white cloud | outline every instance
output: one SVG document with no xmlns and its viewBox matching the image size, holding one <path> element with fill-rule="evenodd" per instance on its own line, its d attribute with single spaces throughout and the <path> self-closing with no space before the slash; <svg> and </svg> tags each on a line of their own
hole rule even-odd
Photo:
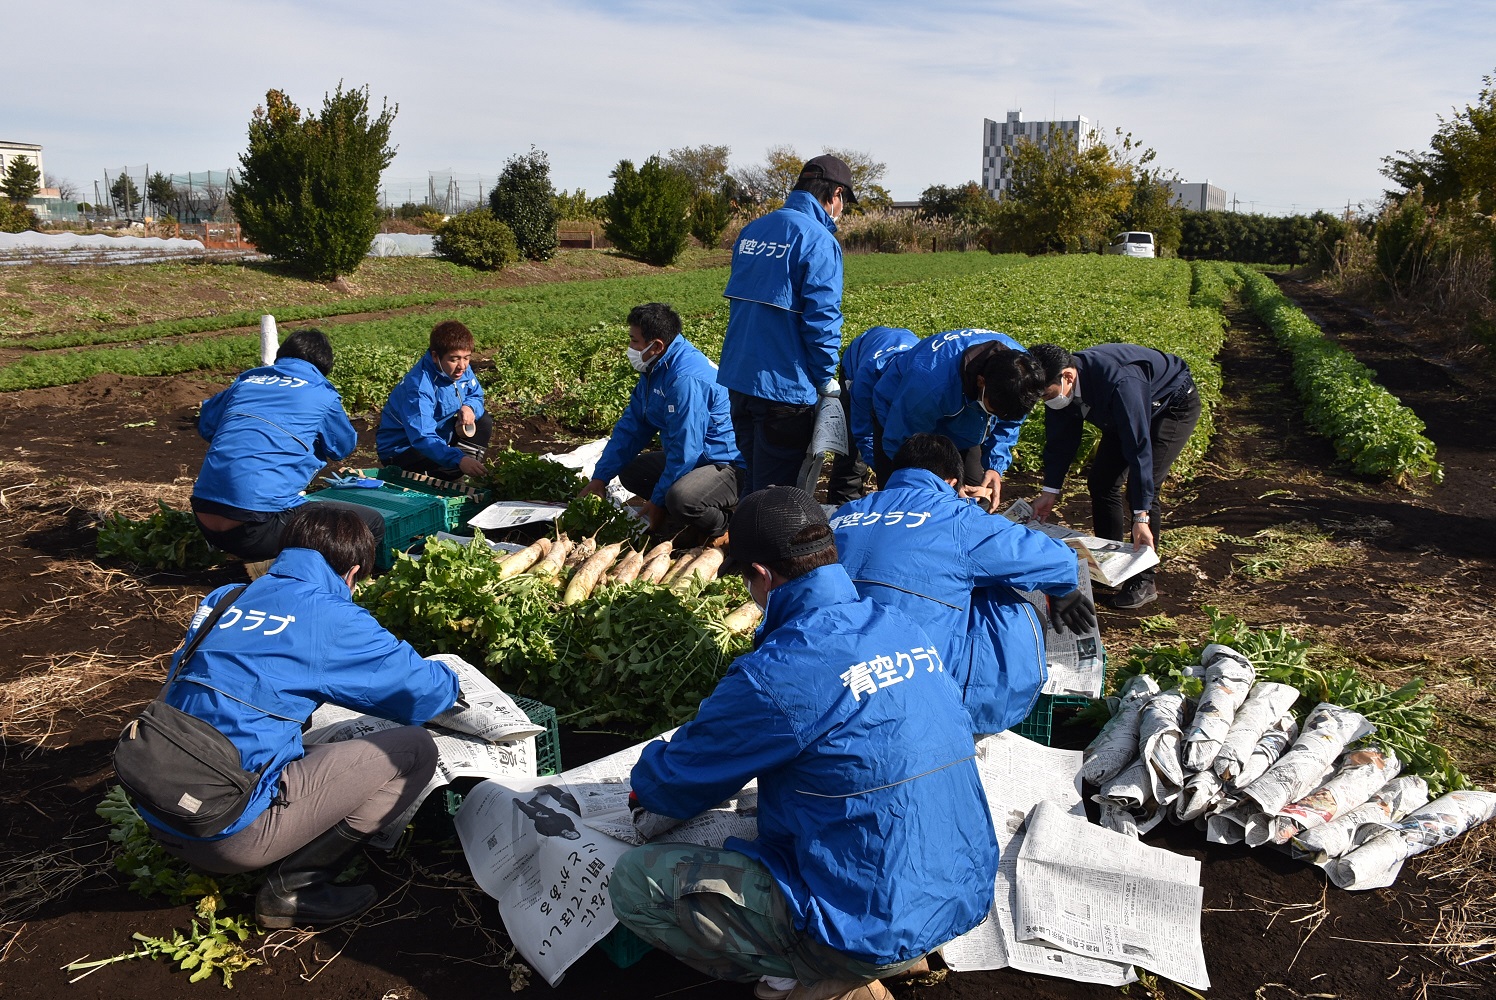
<svg viewBox="0 0 1496 1000">
<path fill-rule="evenodd" d="M 151 6 L 149 18 L 97 0 L 61 0 L 48 13 L 70 27 L 78 51 L 35 48 L 9 75 L 28 82 L 3 96 L 5 138 L 45 144 L 48 170 L 84 182 L 126 163 L 178 171 L 228 167 L 242 147 L 249 113 L 271 86 L 312 108 L 341 79 L 399 104 L 393 176 L 416 178 L 443 167 L 492 177 L 507 156 L 535 144 L 550 153 L 556 185 L 602 192 L 616 160 L 707 141 L 730 144 L 737 163 L 754 162 L 770 144 L 789 142 L 808 155 L 827 145 L 869 150 L 889 165 L 886 182 L 897 197 L 914 198 L 924 186 L 978 177 L 981 121 L 1021 106 L 1029 119 L 1082 114 L 1108 128 L 1120 126 L 1159 151 L 1159 161 L 1192 180 L 1209 179 L 1262 210 L 1311 209 L 1376 198 L 1380 156 L 1426 143 L 1440 113 L 1474 98 L 1482 75 L 1496 69 L 1496 13 L 1480 4 L 1371 0 L 1235 4 L 1076 0 L 1039 5 L 932 0 L 920 7 L 893 2 L 731 3 L 446 0 L 427 4 L 226 0 L 210 5 L 169 0 Z"/>
</svg>

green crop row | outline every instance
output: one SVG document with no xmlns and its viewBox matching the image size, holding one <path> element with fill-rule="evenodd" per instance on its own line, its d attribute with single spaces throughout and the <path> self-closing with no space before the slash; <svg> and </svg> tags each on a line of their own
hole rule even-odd
<svg viewBox="0 0 1496 1000">
<path fill-rule="evenodd" d="M 1280 345 L 1291 353 L 1295 385 L 1304 403 L 1308 426 L 1332 441 L 1338 455 L 1359 473 L 1389 477 L 1400 483 L 1428 474 L 1436 484 L 1442 480 L 1442 469 L 1435 456 L 1435 444 L 1423 435 L 1424 423 L 1376 380 L 1374 373 L 1337 344 L 1325 337 L 1319 327 L 1280 292 L 1272 281 L 1254 269 L 1238 266 L 1248 303 L 1259 318 L 1269 325 Z"/>
</svg>

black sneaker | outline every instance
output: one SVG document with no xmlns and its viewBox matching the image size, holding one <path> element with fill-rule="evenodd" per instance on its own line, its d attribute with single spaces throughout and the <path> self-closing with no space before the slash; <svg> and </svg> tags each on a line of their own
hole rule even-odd
<svg viewBox="0 0 1496 1000">
<path fill-rule="evenodd" d="M 1158 596 L 1154 581 L 1143 577 L 1135 577 L 1120 588 L 1110 602 L 1113 608 L 1126 610 L 1139 608 L 1157 600 Z"/>
</svg>

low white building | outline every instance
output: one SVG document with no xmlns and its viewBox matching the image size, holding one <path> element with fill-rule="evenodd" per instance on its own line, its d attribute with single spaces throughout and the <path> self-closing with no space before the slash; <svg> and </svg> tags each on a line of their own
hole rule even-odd
<svg viewBox="0 0 1496 1000">
<path fill-rule="evenodd" d="M 1092 126 L 1086 117 L 1080 116 L 1072 120 L 1050 121 L 1023 121 L 1022 111 L 1008 111 L 1004 123 L 985 118 L 983 128 L 982 187 L 992 197 L 1000 197 L 1011 187 L 1013 150 L 1018 141 L 1026 139 L 1046 148 L 1051 141 L 1065 141 L 1083 148 L 1092 142 Z"/>
<path fill-rule="evenodd" d="M 1207 182 L 1199 183 L 1172 181 L 1170 185 L 1173 195 L 1173 204 L 1186 210 L 1199 211 L 1225 211 L 1227 207 L 1227 191 Z"/>
<path fill-rule="evenodd" d="M 45 177 L 42 158 L 42 146 L 40 145 L 0 140 L 0 176 L 3 176 L 15 159 L 29 159 L 34 163 L 37 169 L 39 186 L 43 181 Z"/>
</svg>

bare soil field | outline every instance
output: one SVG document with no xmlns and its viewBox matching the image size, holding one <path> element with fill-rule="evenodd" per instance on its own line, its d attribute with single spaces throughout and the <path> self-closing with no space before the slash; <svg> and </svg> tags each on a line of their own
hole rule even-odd
<svg viewBox="0 0 1496 1000">
<path fill-rule="evenodd" d="M 60 967 L 85 955 L 100 958 L 130 950 L 132 932 L 160 935 L 188 926 L 193 912 L 130 893 L 113 869 L 103 823 L 92 811 L 111 783 L 108 755 L 123 720 L 153 695 L 199 595 L 244 574 L 238 564 L 199 574 L 142 573 L 93 561 L 96 515 L 108 509 L 144 514 L 160 499 L 184 506 L 205 447 L 194 428 L 194 407 L 227 379 L 99 377 L 77 387 L 0 395 L 0 755 L 0 995 L 17 998 L 200 997 L 222 988 L 148 960 L 107 966 L 72 986 Z M 1179 541 L 1166 550 L 1159 603 L 1133 613 L 1104 611 L 1107 646 L 1115 663 L 1134 644 L 1201 636 L 1207 603 L 1262 627 L 1283 624 L 1332 647 L 1389 683 L 1422 676 L 1440 704 L 1440 738 L 1477 785 L 1496 783 L 1496 650 L 1489 633 L 1496 591 L 1496 406 L 1486 376 L 1421 358 L 1398 334 L 1314 296 L 1303 305 L 1426 421 L 1448 474 L 1442 486 L 1407 491 L 1337 471 L 1329 444 L 1304 432 L 1286 361 L 1255 321 L 1236 315 L 1223 360 L 1225 395 L 1217 438 L 1202 474 L 1171 492 L 1166 530 Z M 1316 870 L 1267 851 L 1210 847 L 1195 830 L 1164 827 L 1146 839 L 1204 861 L 1204 942 L 1215 998 L 1274 1000 L 1311 997 L 1359 999 L 1496 996 L 1496 831 L 1488 828 L 1410 862 L 1394 887 L 1365 894 L 1336 891 Z M 385 899 L 359 923 L 313 935 L 283 932 L 255 941 L 267 963 L 235 976 L 239 996 L 395 1000 L 484 996 L 509 992 L 511 958 L 494 903 L 474 886 L 444 814 L 430 808 L 417 817 L 415 846 L 403 856 L 372 856 L 370 875 Z M 658 952 L 621 971 L 594 949 L 554 991 L 534 978 L 521 995 L 545 997 L 750 997 L 749 987 L 711 982 Z M 1109 989 L 1004 971 L 953 975 L 938 985 L 897 988 L 900 998 L 1028 997 L 1049 1000 L 1111 996 Z M 573 766 L 632 742 L 628 735 L 563 732 L 562 759 Z M 565 431 L 543 422 L 508 419 L 498 434 L 526 447 L 556 444 Z M 1132 985 L 1129 996 L 1182 998 L 1189 993 L 1172 983 Z M 1058 741 L 1079 748 L 1091 735 L 1083 726 L 1062 726 Z M 1086 523 L 1086 504 L 1072 497 L 1071 520 Z M 1037 486 L 1014 477 L 1010 496 Z"/>
</svg>

